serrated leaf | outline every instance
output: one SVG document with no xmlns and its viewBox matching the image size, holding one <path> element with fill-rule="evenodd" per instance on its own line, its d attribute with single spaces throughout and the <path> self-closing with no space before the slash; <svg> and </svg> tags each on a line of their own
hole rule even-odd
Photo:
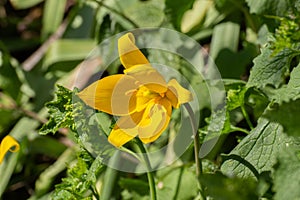
<svg viewBox="0 0 300 200">
<path fill-rule="evenodd" d="M 73 94 L 72 91 L 69 90 L 63 87 L 58 85 L 58 90 L 56 93 L 57 99 L 53 101 L 46 104 L 46 106 L 49 110 L 48 111 L 50 115 L 50 119 L 47 123 L 43 125 L 39 132 L 40 134 L 45 135 L 49 133 L 55 133 L 60 128 L 65 128 L 67 127 L 72 128 L 74 125 L 74 119 L 72 114 L 73 112 L 72 98 Z"/>
<path fill-rule="evenodd" d="M 288 0 L 284 1 L 280 0 L 259 0 L 261 1 L 253 0 L 246 0 L 247 3 L 250 8 L 250 12 L 252 13 L 264 15 L 282 16 L 287 15 L 287 13 L 291 7 L 292 6 L 294 6 L 295 0 Z"/>
<path fill-rule="evenodd" d="M 300 159 L 296 152 L 292 150 L 282 152 L 281 157 L 280 155 L 279 160 L 275 168 L 274 177 L 274 184 L 273 189 L 275 192 L 274 200 L 291 199 L 295 200 L 299 200 L 300 198 L 300 175 L 299 177 L 300 171 Z"/>
<path fill-rule="evenodd" d="M 272 122 L 276 122 L 282 125 L 285 133 L 292 136 L 300 136 L 300 126 L 299 119 L 295 116 L 299 115 L 300 111 L 300 99 L 297 100 L 288 102 L 285 102 L 279 105 L 277 104 L 273 106 L 269 109 L 267 111 L 264 115 L 264 117 L 268 119 Z"/>
<path fill-rule="evenodd" d="M 166 7 L 165 8 L 165 12 L 172 24 L 174 25 L 175 29 L 180 30 L 181 26 L 181 21 L 184 14 L 187 10 L 191 9 L 193 5 L 195 0 L 187 0 L 183 2 L 184 1 L 178 0 L 166 0 L 165 3 Z"/>
<path fill-rule="evenodd" d="M 254 59 L 254 65 L 250 73 L 249 80 L 247 84 L 248 87 L 255 86 L 259 88 L 265 87 L 268 84 L 273 86 L 277 88 L 284 83 L 285 76 L 290 68 L 290 63 L 293 57 L 300 54 L 300 52 L 289 49 L 285 49 L 281 51 L 277 54 L 273 56 L 273 51 L 268 46 L 267 48 L 263 48 L 261 53 L 258 57 Z"/>
<path fill-rule="evenodd" d="M 287 85 L 285 85 L 282 87 L 278 89 L 272 89 L 266 90 L 266 92 L 270 99 L 273 100 L 278 103 L 287 102 L 288 102 L 291 100 L 295 100 L 299 98 L 300 98 L 300 63 L 296 68 L 295 67 L 291 73 L 290 78 L 290 79 Z"/>
<path fill-rule="evenodd" d="M 213 197 L 214 200 L 238 200 L 242 199 L 245 200 L 249 200 L 258 199 L 258 196 L 255 191 L 256 189 L 256 184 L 253 180 L 241 179 L 236 177 L 232 178 L 230 178 L 218 173 L 219 174 L 205 174 L 200 177 L 201 183 L 206 187 L 206 191 L 207 196 Z"/>
<path fill-rule="evenodd" d="M 53 199 L 58 200 L 63 200 L 64 198 L 71 199 L 93 199 L 92 194 L 88 191 L 94 187 L 96 183 L 98 177 L 101 172 L 104 168 L 102 164 L 102 159 L 99 155 L 95 160 L 89 155 L 89 153 L 82 149 L 77 156 L 77 164 L 68 169 L 68 176 L 58 185 L 56 185 L 56 188 L 52 196 Z"/>
<path fill-rule="evenodd" d="M 283 133 L 283 129 L 281 125 L 275 122 L 271 122 L 264 118 L 259 118 L 257 127 L 251 131 L 249 135 L 244 138 L 230 153 L 226 161 L 222 164 L 221 169 L 225 174 L 234 175 L 245 178 L 253 177 L 264 171 L 269 171 L 275 163 L 277 157 L 282 150 L 288 146 L 293 145 L 292 140 Z"/>
</svg>

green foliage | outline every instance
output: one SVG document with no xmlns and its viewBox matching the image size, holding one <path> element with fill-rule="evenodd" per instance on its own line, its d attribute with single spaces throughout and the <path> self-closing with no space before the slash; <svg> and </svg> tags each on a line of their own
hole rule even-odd
<svg viewBox="0 0 300 200">
<path fill-rule="evenodd" d="M 38 4 L 44 0 L 25 0 L 27 1 L 19 0 L 10 0 L 11 4 L 17 9 L 23 9 L 32 7 L 36 5 L 37 4 Z"/>
<path fill-rule="evenodd" d="M 281 88 L 277 89 L 267 88 L 266 91 L 270 99 L 277 103 L 288 102 L 291 100 L 295 100 L 299 98 L 300 84 L 300 80 L 299 82 L 300 76 L 299 77 L 300 71 L 300 69 L 299 64 L 297 67 L 293 69 L 290 75 L 290 79 L 287 85 L 283 85 Z"/>
<path fill-rule="evenodd" d="M 64 10 L 66 5 L 67 0 L 47 0 L 45 3 L 44 10 L 43 21 L 43 25 L 42 34 L 43 38 L 45 38 L 54 33 L 57 29 L 61 23 L 63 19 Z M 56 15 L 53 15 L 53 13 L 56 13 Z"/>
<path fill-rule="evenodd" d="M 277 0 L 263 0 L 259 1 L 253 0 L 246 0 L 250 8 L 250 12 L 253 13 L 263 15 L 283 16 L 286 16 L 287 14 L 291 9 L 294 5 L 297 0 L 289 0 L 285 1 Z"/>
<path fill-rule="evenodd" d="M 148 193 L 149 195 L 149 188 L 148 183 L 142 180 L 137 179 L 123 178 L 121 180 L 120 178 L 119 184 L 121 188 L 125 189 L 130 193 L 135 192 L 134 196 L 136 195 L 137 196 L 140 198 L 144 196 L 145 198 L 149 198 Z M 134 199 L 137 197 L 132 197 L 130 197 Z M 123 195 L 125 195 L 124 193 Z M 126 197 L 125 198 L 126 200 Z"/>
<path fill-rule="evenodd" d="M 261 55 L 254 59 L 254 65 L 251 72 L 247 85 L 250 87 L 255 86 L 259 88 L 264 87 L 269 84 L 277 88 L 284 83 L 286 77 L 289 72 L 291 61 L 294 56 L 299 55 L 299 52 L 291 49 L 285 49 L 281 51 L 277 54 L 273 56 L 273 51 L 269 48 L 263 48 Z"/>
<path fill-rule="evenodd" d="M 87 199 L 85 200 L 92 199 L 93 195 L 97 194 L 95 187 L 96 182 L 97 178 L 104 167 L 101 163 L 102 162 L 100 156 L 95 159 L 89 155 L 86 151 L 82 149 L 77 156 L 77 163 L 73 166 L 69 168 L 67 174 L 68 174 L 67 178 L 63 178 L 62 183 L 58 184 L 53 194 L 53 200 L 72 199 Z"/>
<path fill-rule="evenodd" d="M 166 0 L 165 5 L 166 5 L 165 10 L 165 11 L 168 16 L 168 17 L 175 28 L 175 29 L 180 30 L 180 26 L 183 15 L 187 10 L 191 9 L 195 0 L 187 0 L 183 5 L 182 2 L 179 0 Z"/>
<path fill-rule="evenodd" d="M 121 172 L 103 165 L 111 158 L 115 149 L 108 143 L 107 138 L 115 121 L 110 115 L 88 108 L 76 95 L 77 89 L 72 91 L 66 88 L 78 87 L 81 89 L 99 77 L 100 72 L 94 69 L 88 70 L 84 77 L 77 77 L 77 73 L 84 59 L 97 44 L 121 32 L 143 27 L 158 27 L 173 28 L 190 36 L 204 47 L 203 52 L 195 54 L 188 44 L 183 44 L 170 35 L 159 36 L 165 41 L 173 41 L 172 48 L 188 52 L 187 56 L 193 58 L 201 55 L 200 69 L 190 70 L 191 64 L 178 56 L 163 50 L 151 49 L 147 51 L 147 57 L 152 62 L 170 66 L 185 77 L 192 87 L 199 101 L 200 119 L 199 131 L 204 152 L 200 151 L 200 157 L 205 156 L 202 160 L 203 173 L 198 181 L 196 174 L 193 144 L 189 146 L 184 154 L 166 168 L 153 172 L 158 199 L 201 199 L 200 186 L 207 199 L 223 200 L 258 199 L 270 200 L 293 199 L 299 198 L 299 170 L 300 166 L 299 149 L 299 134 L 300 126 L 297 117 L 300 112 L 300 0 L 216 0 L 212 1 L 196 0 L 181 1 L 177 0 L 107 0 L 103 1 L 12 0 L 0 2 L 0 139 L 9 134 L 16 138 L 21 145 L 21 152 L 7 155 L 0 167 L 0 193 L 1 199 L 122 199 L 134 200 L 150 198 L 147 177 L 143 174 Z M 97 60 L 97 64 L 91 63 L 85 67 L 100 66 L 102 75 L 114 74 L 121 70 L 119 61 L 114 63 L 107 69 L 101 69 L 103 62 L 114 53 L 116 44 L 111 42 Z M 165 140 L 152 143 L 147 146 L 151 150 L 155 150 L 168 143 L 166 138 L 176 135 L 179 110 L 175 110 L 169 130 L 163 136 Z M 212 70 L 216 65 L 219 70 L 226 91 L 210 82 L 209 78 L 218 77 L 217 71 Z M 135 148 L 130 142 L 120 149 L 134 154 Z M 122 153 L 110 160 L 121 165 Z M 176 75 L 170 70 L 164 74 L 168 80 Z M 203 77 L 196 76 L 197 70 L 203 72 Z M 177 155 L 171 149 L 167 149 L 169 155 Z M 181 138 L 176 140 L 176 145 L 181 145 Z M 212 110 L 211 100 L 217 102 Z M 226 105 L 221 104 L 226 100 Z"/>
<path fill-rule="evenodd" d="M 280 105 L 274 104 L 276 105 L 271 106 L 270 110 L 266 110 L 268 111 L 264 114 L 264 118 L 265 117 L 272 122 L 276 122 L 280 123 L 283 127 L 284 128 L 284 132 L 288 134 L 289 135 L 296 136 L 300 137 L 299 129 L 300 131 L 300 126 L 299 122 L 295 116 L 295 113 L 300 113 L 300 99 L 293 101 L 292 100 L 287 103 L 285 103 L 285 102 Z"/>
<path fill-rule="evenodd" d="M 157 1 L 150 1 L 140 2 L 138 1 L 132 6 L 125 10 L 125 14 L 132 19 L 133 22 L 140 27 L 157 27 L 161 25 L 164 19 L 164 15 L 162 5 L 161 7 L 161 2 Z M 140 11 L 142 10 L 143 12 Z"/>
<path fill-rule="evenodd" d="M 195 173 L 193 169 L 194 168 L 182 167 L 180 168 L 167 168 L 158 172 L 157 176 L 158 178 L 158 195 L 159 199 L 169 199 L 167 198 L 176 199 L 190 199 L 196 196 L 197 196 L 198 191 L 197 180 L 194 174 Z"/>
<path fill-rule="evenodd" d="M 16 64 L 14 62 L 13 58 L 11 58 L 9 54 L 4 50 L 2 50 L 1 43 L 0 44 L 0 70 L 0 86 L 4 91 L 6 93 L 14 99 L 17 100 L 20 98 L 20 91 L 19 91 L 22 84 L 21 80 L 18 76 L 18 72 Z"/>
<path fill-rule="evenodd" d="M 207 189 L 206 194 L 216 200 L 235 200 L 242 199 L 249 200 L 258 199 L 258 195 L 254 192 L 256 189 L 256 184 L 253 180 L 236 178 L 230 178 L 223 175 L 219 173 L 215 174 L 205 174 L 202 178 L 201 176 L 201 181 L 203 184 Z"/>
<path fill-rule="evenodd" d="M 274 43 L 273 42 L 274 47 L 273 48 L 277 51 L 279 51 L 285 48 L 295 48 L 299 50 L 299 45 L 300 35 L 299 31 L 300 29 L 299 16 L 298 16 L 294 18 L 282 18 L 280 19 L 281 23 L 277 30 L 276 31 L 275 39 L 276 39 Z"/>
<path fill-rule="evenodd" d="M 273 190 L 276 191 L 274 198 L 275 200 L 288 199 L 298 199 L 300 195 L 298 188 L 300 187 L 300 180 L 298 175 L 299 173 L 300 168 L 300 164 L 299 149 L 297 149 L 297 151 L 293 149 L 289 149 L 288 151 L 283 151 L 279 157 L 278 163 L 276 165 L 274 171 L 275 169 L 274 176 L 274 185 Z"/>
<path fill-rule="evenodd" d="M 66 128 L 68 127 L 74 130 L 74 125 L 73 106 L 72 102 L 73 98 L 73 92 L 63 87 L 58 85 L 58 90 L 56 94 L 57 95 L 57 99 L 53 101 L 46 104 L 47 108 L 49 109 L 50 119 L 40 130 L 40 133 L 44 135 L 50 133 L 55 133 L 61 128 Z"/>
<path fill-rule="evenodd" d="M 227 157 L 227 160 L 223 164 L 221 169 L 224 173 L 229 175 L 233 174 L 244 178 L 254 177 L 258 177 L 258 174 L 264 171 L 270 171 L 272 167 L 275 163 L 278 156 L 281 151 L 288 145 L 292 146 L 293 145 L 290 139 L 283 133 L 283 129 L 281 125 L 275 122 L 270 122 L 267 120 L 262 118 L 258 120 L 258 124 L 256 128 L 251 131 L 249 135 L 242 140 L 230 153 Z"/>
</svg>

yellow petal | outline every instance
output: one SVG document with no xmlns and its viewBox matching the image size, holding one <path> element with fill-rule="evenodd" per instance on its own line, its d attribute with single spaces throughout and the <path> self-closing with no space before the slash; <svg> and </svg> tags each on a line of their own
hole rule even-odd
<svg viewBox="0 0 300 200">
<path fill-rule="evenodd" d="M 134 138 L 135 136 L 130 135 L 125 132 L 121 129 L 113 129 L 110 134 L 108 138 L 108 141 L 113 145 L 117 147 L 119 147 L 123 145 Z"/>
<path fill-rule="evenodd" d="M 144 113 L 143 118 L 140 123 L 138 133 L 139 131 L 139 137 L 143 143 L 147 144 L 148 143 L 155 141 L 163 132 L 167 127 L 169 123 L 172 111 L 172 107 L 170 102 L 166 98 L 162 98 L 161 100 L 157 102 L 149 103 Z"/>
<path fill-rule="evenodd" d="M 93 83 L 78 94 L 79 97 L 88 105 L 95 109 L 108 113 L 112 115 L 117 115 L 121 116 L 130 114 L 130 113 L 134 112 L 136 105 L 136 100 L 135 91 L 138 87 L 134 78 L 126 75 L 122 75 L 114 75 L 106 77 Z"/>
<path fill-rule="evenodd" d="M 140 50 L 136 47 L 135 43 L 135 39 L 133 34 L 131 33 L 127 33 L 127 34 L 122 36 L 118 41 L 118 49 L 121 63 L 125 68 L 129 68 L 135 65 L 145 64 L 149 63 L 149 62 Z"/>
<path fill-rule="evenodd" d="M 169 81 L 168 86 L 168 90 L 166 93 L 167 98 L 169 99 L 172 104 L 173 107 L 178 108 L 180 104 L 186 103 L 187 102 L 192 101 L 193 97 L 192 98 L 192 93 L 184 88 L 174 79 L 173 79 Z"/>
<path fill-rule="evenodd" d="M 143 112 L 136 112 L 130 115 L 121 117 L 117 120 L 116 124 L 110 134 L 108 138 L 108 141 L 112 144 L 117 147 L 119 147 L 123 145 L 138 135 L 138 126 L 137 126 L 142 118 L 143 114 Z"/>
<path fill-rule="evenodd" d="M 17 141 L 12 137 L 8 135 L 9 136 L 5 136 L 0 145 L 0 163 L 2 162 L 4 157 L 8 150 L 9 151 L 14 152 L 18 151 L 20 147 Z"/>
<path fill-rule="evenodd" d="M 149 64 L 145 64 L 143 65 L 138 65 L 134 66 L 129 69 L 124 70 L 124 73 L 133 77 L 137 80 L 138 80 L 140 84 L 146 87 L 150 90 L 159 93 L 165 93 L 167 90 L 167 84 L 163 76 L 154 68 Z"/>
</svg>

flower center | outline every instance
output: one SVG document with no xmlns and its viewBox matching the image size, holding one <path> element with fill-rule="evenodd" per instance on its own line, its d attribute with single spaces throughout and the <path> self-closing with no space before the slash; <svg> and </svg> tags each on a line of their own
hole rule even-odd
<svg viewBox="0 0 300 200">
<path fill-rule="evenodd" d="M 149 99 L 153 99 L 158 97 L 161 96 L 160 94 L 150 90 L 146 87 L 144 86 L 140 86 L 138 90 L 137 95 L 139 97 L 143 97 Z"/>
</svg>

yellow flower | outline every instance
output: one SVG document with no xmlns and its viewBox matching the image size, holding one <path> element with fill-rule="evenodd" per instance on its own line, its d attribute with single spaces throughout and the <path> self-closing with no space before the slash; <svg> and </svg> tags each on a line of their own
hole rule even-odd
<svg viewBox="0 0 300 200">
<path fill-rule="evenodd" d="M 159 72 L 151 66 L 149 62 L 139 49 L 135 46 L 135 38 L 131 32 L 118 39 L 118 47 L 121 64 L 125 67 L 124 74 L 111 75 L 93 83 L 77 95 L 88 105 L 96 109 L 116 116 L 120 116 L 115 125 L 108 138 L 109 142 L 118 148 L 135 137 L 138 136 L 143 143 L 149 143 L 155 141 L 167 127 L 169 123 L 172 111 L 172 107 L 177 108 L 182 104 L 192 100 L 192 94 L 184 88 L 174 79 L 170 80 L 168 84 Z"/>
<path fill-rule="evenodd" d="M 9 136 L 5 136 L 0 145 L 0 164 L 3 160 L 5 155 L 8 151 L 15 152 L 19 150 L 19 145 L 17 141 L 12 137 L 8 135 Z"/>
</svg>

